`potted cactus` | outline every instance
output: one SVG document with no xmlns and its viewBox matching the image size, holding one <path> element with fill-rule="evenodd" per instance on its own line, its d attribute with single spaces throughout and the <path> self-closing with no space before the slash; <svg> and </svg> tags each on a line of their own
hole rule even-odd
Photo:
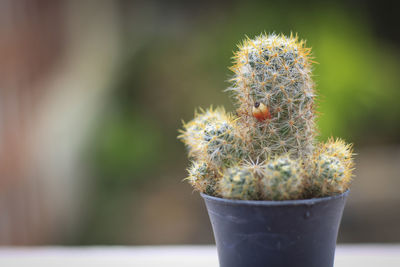
<svg viewBox="0 0 400 267">
<path fill-rule="evenodd" d="M 188 182 L 200 192 L 205 201 L 213 229 L 221 267 L 268 266 L 280 266 L 329 267 L 333 265 L 338 230 L 353 171 L 352 147 L 341 140 L 332 138 L 324 143 L 317 143 L 316 138 L 315 91 L 312 76 L 312 53 L 298 37 L 272 34 L 263 34 L 253 39 L 246 38 L 233 56 L 231 87 L 226 90 L 231 92 L 237 108 L 236 113 L 228 113 L 222 107 L 196 111 L 194 120 L 184 124 L 179 137 L 188 148 L 191 165 L 188 169 Z"/>
</svg>

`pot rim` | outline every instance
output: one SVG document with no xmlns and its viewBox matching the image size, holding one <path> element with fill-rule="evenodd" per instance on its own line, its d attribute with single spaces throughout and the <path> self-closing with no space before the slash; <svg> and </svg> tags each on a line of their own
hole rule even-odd
<svg viewBox="0 0 400 267">
<path fill-rule="evenodd" d="M 331 196 L 316 198 L 307 199 L 289 200 L 248 200 L 228 199 L 217 197 L 211 196 L 200 192 L 200 194 L 203 198 L 211 201 L 216 202 L 233 205 L 257 206 L 286 206 L 309 205 L 313 205 L 317 203 L 321 203 L 330 201 L 336 199 L 347 197 L 350 191 L 350 188 L 343 193 Z"/>
</svg>

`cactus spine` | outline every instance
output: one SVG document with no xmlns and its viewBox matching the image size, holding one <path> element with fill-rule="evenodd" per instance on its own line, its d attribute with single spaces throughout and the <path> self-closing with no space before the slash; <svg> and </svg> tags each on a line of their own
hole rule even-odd
<svg viewBox="0 0 400 267">
<path fill-rule="evenodd" d="M 312 60 L 310 49 L 305 47 L 305 42 L 292 35 L 288 37 L 274 34 L 263 34 L 252 40 L 248 38 L 240 45 L 238 51 L 234 54 L 232 86 L 228 89 L 232 94 L 237 106 L 236 115 L 228 113 L 222 108 L 196 111 L 194 120 L 184 124 L 179 137 L 187 146 L 192 163 L 187 180 L 195 189 L 210 195 L 234 199 L 254 199 L 276 200 L 299 199 L 306 197 L 319 197 L 345 192 L 350 186 L 353 168 L 352 147 L 339 140 L 330 139 L 327 143 L 314 144 L 317 131 L 315 123 L 314 101 L 315 93 L 312 78 Z"/>
</svg>

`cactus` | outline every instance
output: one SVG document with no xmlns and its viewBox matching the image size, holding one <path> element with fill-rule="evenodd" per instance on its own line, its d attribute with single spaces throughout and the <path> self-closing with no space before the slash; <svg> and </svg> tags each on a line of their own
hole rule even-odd
<svg viewBox="0 0 400 267">
<path fill-rule="evenodd" d="M 219 193 L 222 197 L 230 199 L 235 199 L 252 200 L 258 198 L 258 193 L 257 180 L 251 171 L 246 168 L 242 166 L 238 165 L 239 166 L 234 166 L 226 170 L 222 178 L 219 182 Z"/>
<path fill-rule="evenodd" d="M 288 37 L 273 34 L 269 35 L 263 34 L 253 40 L 246 39 L 234 56 L 234 64 L 231 68 L 235 75 L 231 80 L 233 86 L 227 90 L 232 92 L 238 106 L 237 112 L 241 119 L 239 123 L 243 126 L 243 131 L 249 133 L 255 156 L 273 156 L 277 154 L 289 153 L 296 157 L 302 157 L 311 155 L 316 131 L 314 119 L 315 115 L 313 108 L 314 104 L 314 91 L 311 76 L 311 63 L 310 50 L 304 47 L 304 42 L 293 36 Z"/>
<path fill-rule="evenodd" d="M 267 163 L 264 167 L 263 177 L 260 181 L 260 192 L 263 199 L 274 200 L 282 200 L 297 199 L 302 198 L 303 193 L 304 181 L 305 176 L 300 161 L 291 160 L 287 155 L 275 159 Z"/>
<path fill-rule="evenodd" d="M 215 121 L 226 121 L 227 119 L 223 108 L 218 108 L 214 110 L 211 108 L 205 111 L 200 108 L 200 113 L 195 110 L 195 118 L 186 124 L 184 122 L 184 130 L 179 131 L 181 134 L 177 137 L 185 143 L 188 149 L 190 157 L 196 157 L 201 156 L 203 148 L 202 147 L 202 137 L 204 129 L 209 123 L 213 123 Z"/>
<path fill-rule="evenodd" d="M 318 151 L 327 155 L 337 157 L 348 169 L 352 169 L 354 164 L 352 158 L 353 154 L 352 145 L 350 144 L 346 144 L 343 140 L 339 139 L 334 140 L 333 138 L 330 138 L 326 143 L 320 144 Z"/>
<path fill-rule="evenodd" d="M 346 143 L 339 139 L 335 141 L 331 138 L 326 144 L 321 143 L 316 151 L 312 161 L 313 167 L 310 180 L 310 188 L 313 196 L 327 196 L 345 192 L 349 187 L 352 180 L 353 162 L 352 156 L 353 154 L 351 145 L 344 144 Z"/>
<path fill-rule="evenodd" d="M 203 192 L 209 195 L 215 195 L 215 191 L 217 180 L 217 178 L 213 170 L 208 166 L 207 162 L 202 161 L 202 162 L 193 161 L 191 166 L 187 170 L 189 175 L 186 179 L 192 185 L 194 189 L 198 191 Z"/>
<path fill-rule="evenodd" d="M 215 123 L 211 123 L 207 124 L 204 130 L 202 143 L 204 144 L 205 150 L 208 156 L 210 161 L 215 163 L 216 165 L 220 165 L 223 163 L 227 163 L 227 164 L 233 160 L 238 158 L 238 154 L 240 150 L 237 143 L 240 140 L 236 138 L 235 133 L 235 126 L 231 121 L 227 120 L 225 121 L 215 121 Z"/>
<path fill-rule="evenodd" d="M 188 170 L 189 176 L 187 180 L 195 189 L 210 195 L 232 199 L 273 200 L 282 200 L 319 197 L 342 193 L 350 187 L 353 168 L 352 147 L 341 140 L 332 140 L 315 146 L 315 139 L 317 131 L 315 123 L 314 100 L 315 95 L 312 77 L 312 59 L 309 48 L 305 48 L 305 42 L 292 35 L 288 37 L 274 34 L 263 34 L 252 40 L 248 38 L 240 45 L 238 51 L 234 55 L 232 86 L 228 89 L 232 94 L 237 106 L 236 115 L 228 113 L 222 108 L 203 110 L 195 113 L 195 118 L 184 125 L 178 138 L 186 144 L 192 164 Z"/>
<path fill-rule="evenodd" d="M 221 167 L 223 165 L 229 165 L 239 159 L 244 152 L 244 148 L 242 144 L 241 138 L 237 129 L 236 122 L 233 116 L 225 112 L 224 108 L 218 108 L 214 110 L 212 108 L 195 114 L 195 118 L 187 124 L 184 124 L 184 129 L 179 137 L 188 147 L 190 156 L 198 160 L 206 161 L 207 163 L 215 168 Z"/>
</svg>

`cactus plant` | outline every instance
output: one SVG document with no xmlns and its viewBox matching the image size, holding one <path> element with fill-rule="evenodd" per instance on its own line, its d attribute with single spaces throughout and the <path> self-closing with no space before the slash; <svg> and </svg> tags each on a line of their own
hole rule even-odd
<svg viewBox="0 0 400 267">
<path fill-rule="evenodd" d="M 298 161 L 292 160 L 286 155 L 269 162 L 265 165 L 262 179 L 260 181 L 260 194 L 262 195 L 262 199 L 273 200 L 280 200 L 297 199 L 302 198 L 303 193 L 304 193 L 303 189 L 305 182 L 304 183 L 305 176 L 304 171 L 301 165 Z"/>
<path fill-rule="evenodd" d="M 213 170 L 208 166 L 207 162 L 203 161 L 198 162 L 194 160 L 191 165 L 187 170 L 189 175 L 186 179 L 194 188 L 194 189 L 205 193 L 209 195 L 214 195 L 216 186 L 217 180 L 216 176 Z"/>
<path fill-rule="evenodd" d="M 353 166 L 352 154 L 352 146 L 345 144 L 341 139 L 335 140 L 331 139 L 326 143 L 321 143 L 315 152 L 313 160 L 311 161 L 312 167 L 312 175 L 310 178 L 310 188 L 313 196 L 327 196 L 342 193 L 348 189 L 351 183 Z"/>
<path fill-rule="evenodd" d="M 258 181 L 251 171 L 241 166 L 233 166 L 225 171 L 223 176 L 219 183 L 219 187 L 220 193 L 224 198 L 233 199 L 238 199 L 249 200 L 258 198 Z"/>
<path fill-rule="evenodd" d="M 317 134 L 314 106 L 315 93 L 312 78 L 312 58 L 310 49 L 305 47 L 305 42 L 293 35 L 287 36 L 274 34 L 262 34 L 254 39 L 245 39 L 234 54 L 232 70 L 234 74 L 231 80 L 232 86 L 227 89 L 233 96 L 237 109 L 235 115 L 228 113 L 222 108 L 196 111 L 194 120 L 184 124 L 179 137 L 186 145 L 193 163 L 189 170 L 189 182 L 195 189 L 210 195 L 234 199 L 249 199 L 284 200 L 326 196 L 346 191 L 349 187 L 353 169 L 352 148 L 343 141 L 330 139 L 325 143 L 316 144 L 315 138 Z"/>
<path fill-rule="evenodd" d="M 232 115 L 225 112 L 224 108 L 221 107 L 214 110 L 212 107 L 205 111 L 201 110 L 200 113 L 196 112 L 193 120 L 185 124 L 184 125 L 184 129 L 179 137 L 187 146 L 189 151 L 189 156 L 197 160 L 201 160 L 207 162 L 210 166 L 210 167 L 215 169 L 219 167 L 229 165 L 239 159 L 244 152 L 244 148 L 242 144 L 242 140 L 238 131 L 237 130 L 236 121 Z"/>
</svg>

